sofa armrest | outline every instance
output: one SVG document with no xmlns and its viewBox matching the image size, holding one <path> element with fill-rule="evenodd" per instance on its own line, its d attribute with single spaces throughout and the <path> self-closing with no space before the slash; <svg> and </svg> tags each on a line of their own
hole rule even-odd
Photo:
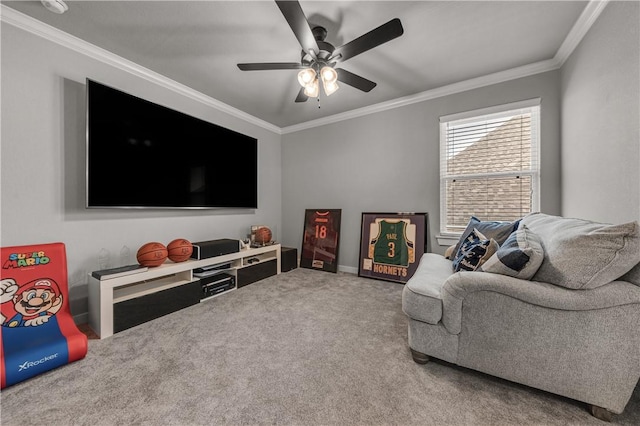
<svg viewBox="0 0 640 426">
<path fill-rule="evenodd" d="M 570 311 L 581 311 L 601 309 L 630 304 L 640 304 L 640 287 L 623 281 L 614 281 L 603 286 L 587 290 L 574 290 L 539 281 L 528 281 L 507 276 L 484 272 L 472 272 L 462 271 L 449 276 L 442 289 L 443 315 L 442 320 L 449 333 L 458 334 L 461 329 L 462 310 L 465 298 L 476 292 L 487 291 L 499 293 L 522 301 L 526 303 L 552 309 Z"/>
</svg>

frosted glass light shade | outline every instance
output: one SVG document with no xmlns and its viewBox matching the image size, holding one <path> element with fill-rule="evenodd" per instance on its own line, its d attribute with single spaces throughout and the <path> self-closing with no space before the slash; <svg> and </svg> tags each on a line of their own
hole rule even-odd
<svg viewBox="0 0 640 426">
<path fill-rule="evenodd" d="M 322 68 L 320 72 L 323 83 L 327 84 L 328 83 L 333 83 L 337 81 L 337 73 L 334 68 L 333 68 L 329 66 L 326 66 Z"/>
<path fill-rule="evenodd" d="M 313 98 L 318 97 L 319 93 L 319 84 L 318 79 L 314 79 L 311 83 L 305 86 L 304 94 L 309 97 Z"/>
<path fill-rule="evenodd" d="M 337 83 L 338 82 L 324 82 L 323 84 L 324 90 L 326 95 L 329 96 L 337 91 L 339 87 Z"/>
<path fill-rule="evenodd" d="M 46 8 L 50 11 L 57 14 L 62 14 L 68 10 L 68 6 L 66 4 L 63 0 L 41 0 L 41 2 L 45 8 Z"/>
<path fill-rule="evenodd" d="M 306 87 L 308 85 L 313 82 L 316 77 L 316 71 L 311 68 L 307 68 L 302 70 L 298 73 L 298 80 L 300 84 L 302 87 Z"/>
</svg>

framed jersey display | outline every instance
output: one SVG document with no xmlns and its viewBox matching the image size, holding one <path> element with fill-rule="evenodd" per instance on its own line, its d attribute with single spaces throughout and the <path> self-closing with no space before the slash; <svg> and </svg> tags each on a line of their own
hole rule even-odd
<svg viewBox="0 0 640 426">
<path fill-rule="evenodd" d="M 427 250 L 428 213 L 362 213 L 362 222 L 359 267 L 359 276 L 402 283 L 406 283 L 416 270 L 420 259 Z"/>
<path fill-rule="evenodd" d="M 341 209 L 305 209 L 304 229 L 300 262 L 300 267 L 327 271 L 337 273 L 338 252 L 341 216 Z"/>
</svg>

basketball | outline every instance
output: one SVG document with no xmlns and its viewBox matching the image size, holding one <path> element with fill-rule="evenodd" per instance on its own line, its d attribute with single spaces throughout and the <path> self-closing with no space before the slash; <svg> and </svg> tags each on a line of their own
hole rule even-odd
<svg viewBox="0 0 640 426">
<path fill-rule="evenodd" d="M 160 265 L 166 261 L 168 254 L 167 248 L 161 243 L 157 242 L 149 242 L 140 247 L 137 253 L 137 260 L 140 265 L 150 267 L 155 267 Z"/>
<path fill-rule="evenodd" d="M 261 244 L 265 244 L 271 241 L 272 235 L 272 234 L 271 230 L 267 227 L 261 227 L 256 230 L 255 236 L 255 240 L 256 242 Z"/>
<path fill-rule="evenodd" d="M 190 258 L 193 251 L 193 247 L 191 242 L 185 239 L 176 239 L 167 244 L 168 257 L 171 261 L 176 262 L 181 262 L 185 261 Z"/>
</svg>

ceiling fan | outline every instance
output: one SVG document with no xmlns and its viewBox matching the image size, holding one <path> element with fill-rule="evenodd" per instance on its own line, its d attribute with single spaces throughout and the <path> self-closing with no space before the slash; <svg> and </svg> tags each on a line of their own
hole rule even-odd
<svg viewBox="0 0 640 426">
<path fill-rule="evenodd" d="M 402 35 L 404 31 L 400 20 L 395 18 L 380 26 L 341 46 L 336 47 L 325 41 L 327 34 L 326 29 L 320 26 L 311 27 L 298 1 L 275 1 L 302 47 L 301 62 L 245 63 L 236 64 L 241 71 L 274 70 L 286 70 L 299 69 L 298 78 L 301 88 L 294 102 L 304 102 L 310 97 L 319 97 L 319 79 L 322 83 L 327 97 L 338 89 L 337 80 L 367 93 L 376 86 L 374 82 L 341 68 L 336 68 L 337 64 L 376 47 Z"/>
</svg>

